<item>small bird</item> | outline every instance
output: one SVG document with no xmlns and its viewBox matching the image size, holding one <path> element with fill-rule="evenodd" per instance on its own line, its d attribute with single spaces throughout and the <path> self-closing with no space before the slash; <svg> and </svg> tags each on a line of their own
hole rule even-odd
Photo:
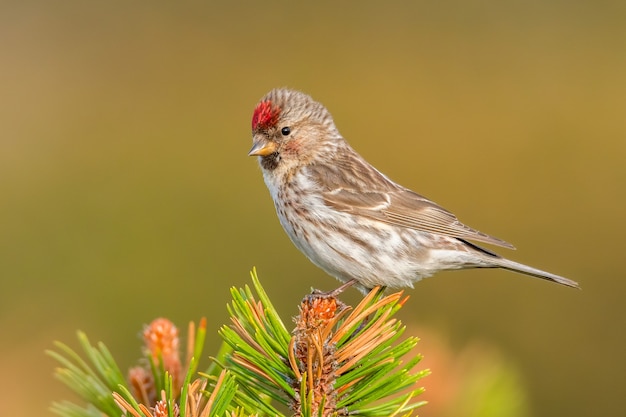
<svg viewBox="0 0 626 417">
<path fill-rule="evenodd" d="M 263 176 L 274 203 L 280 223 L 294 244 L 317 266 L 344 283 L 340 289 L 352 285 L 364 292 L 378 285 L 395 288 L 413 287 L 413 283 L 440 271 L 475 268 L 502 268 L 577 288 L 579 284 L 566 278 L 509 260 L 472 242 L 479 242 L 514 249 L 511 244 L 464 225 L 450 212 L 424 197 L 394 182 L 371 165 L 352 148 L 339 132 L 329 111 L 321 104 L 302 92 L 282 88 L 272 90 L 261 99 L 254 109 L 252 120 L 253 145 L 248 155 L 258 157 Z"/>
</svg>

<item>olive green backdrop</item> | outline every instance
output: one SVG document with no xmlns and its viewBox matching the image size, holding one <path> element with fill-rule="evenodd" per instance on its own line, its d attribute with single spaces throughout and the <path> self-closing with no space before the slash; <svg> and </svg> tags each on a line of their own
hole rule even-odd
<svg viewBox="0 0 626 417">
<path fill-rule="evenodd" d="M 139 356 L 138 334 L 144 322 L 166 315 L 181 325 L 207 315 L 211 335 L 225 322 L 229 286 L 249 284 L 248 271 L 254 266 L 287 320 L 311 286 L 329 290 L 338 284 L 312 265 L 293 247 L 281 230 L 255 160 L 248 158 L 251 113 L 258 99 L 272 87 L 287 86 L 307 91 L 331 110 L 341 132 L 360 153 L 393 179 L 429 197 L 458 214 L 464 222 L 516 244 L 519 250 L 507 256 L 579 280 L 582 292 L 502 271 L 447 272 L 417 284 L 401 317 L 427 344 L 441 337 L 453 354 L 477 343 L 495 352 L 518 371 L 529 416 L 626 416 L 624 233 L 626 193 L 626 9 L 622 1 L 570 1 L 420 2 L 334 2 L 297 5 L 291 2 L 84 2 L 6 1 L 0 5 L 0 348 L 2 414 L 10 416 L 46 415 L 51 400 L 72 397 L 51 375 L 55 363 L 42 354 L 57 338 L 75 346 L 74 331 L 80 328 L 107 345 L 125 368 Z M 353 304 L 360 296 L 352 290 L 342 298 Z M 215 352 L 217 340 L 212 338 L 207 354 Z M 421 415 L 442 415 L 426 407 Z M 423 398 L 438 396 L 435 386 Z"/>
</svg>

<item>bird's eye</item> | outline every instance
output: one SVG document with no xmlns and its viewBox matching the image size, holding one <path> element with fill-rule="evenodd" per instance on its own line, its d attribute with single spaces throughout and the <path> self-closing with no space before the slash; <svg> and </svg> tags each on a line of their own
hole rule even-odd
<svg viewBox="0 0 626 417">
<path fill-rule="evenodd" d="M 288 136 L 291 132 L 290 127 L 283 127 L 281 130 L 282 135 L 284 136 Z"/>
</svg>

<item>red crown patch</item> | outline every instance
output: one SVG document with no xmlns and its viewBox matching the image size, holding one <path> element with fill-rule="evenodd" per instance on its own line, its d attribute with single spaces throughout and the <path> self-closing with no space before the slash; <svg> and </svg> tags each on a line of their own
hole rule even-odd
<svg viewBox="0 0 626 417">
<path fill-rule="evenodd" d="M 280 108 L 272 105 L 271 100 L 267 100 L 259 103 L 255 109 L 253 114 L 252 121 L 252 130 L 265 130 L 275 126 L 278 122 L 278 120 L 280 113 Z"/>
</svg>

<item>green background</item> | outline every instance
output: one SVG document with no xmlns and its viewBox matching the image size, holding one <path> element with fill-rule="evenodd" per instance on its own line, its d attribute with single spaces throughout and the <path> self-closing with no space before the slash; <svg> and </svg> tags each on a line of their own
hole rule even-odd
<svg viewBox="0 0 626 417">
<path fill-rule="evenodd" d="M 286 86 L 306 91 L 330 109 L 341 132 L 362 155 L 394 180 L 431 198 L 457 214 L 465 223 L 516 244 L 518 251 L 503 254 L 579 281 L 583 292 L 502 271 L 448 272 L 418 283 L 400 317 L 420 337 L 435 381 L 457 362 L 437 357 L 461 355 L 472 345 L 475 352 L 492 352 L 514 369 L 524 393 L 517 413 L 535 416 L 624 416 L 626 383 L 624 246 L 626 189 L 626 8 L 623 1 L 319 2 L 306 5 L 283 2 L 22 2 L 3 2 L 0 6 L 0 351 L 2 415 L 10 416 L 46 415 L 49 402 L 71 396 L 51 375 L 56 363 L 42 354 L 57 338 L 74 345 L 76 328 L 105 343 L 126 369 L 140 354 L 138 334 L 144 323 L 163 315 L 182 326 L 207 315 L 210 336 L 225 322 L 229 287 L 247 284 L 253 265 L 287 321 L 310 286 L 332 290 L 338 283 L 310 264 L 290 243 L 280 227 L 255 159 L 245 156 L 251 144 L 250 119 L 255 104 L 271 87 Z M 455 383 L 452 375 L 423 395 L 434 403 L 419 412 L 423 417 L 446 414 L 434 398 Z M 353 304 L 360 296 L 352 290 L 342 298 Z M 216 352 L 217 338 L 211 338 L 207 354 Z M 426 349 L 435 340 L 442 340 L 440 349 Z"/>
</svg>

